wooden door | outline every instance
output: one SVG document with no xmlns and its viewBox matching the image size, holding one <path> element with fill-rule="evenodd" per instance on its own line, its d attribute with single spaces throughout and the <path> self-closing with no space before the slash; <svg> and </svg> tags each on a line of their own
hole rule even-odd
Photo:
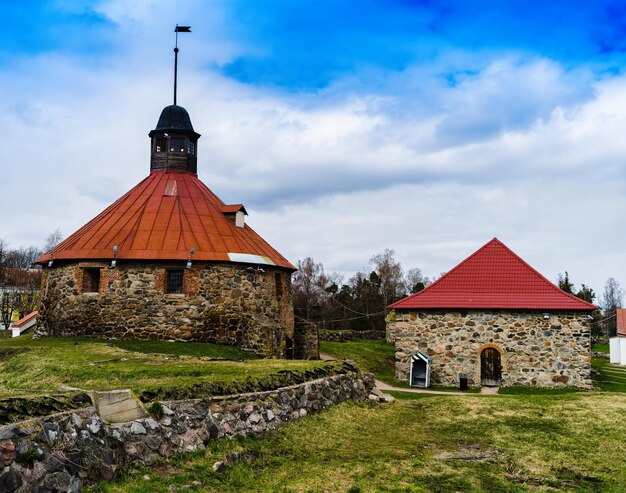
<svg viewBox="0 0 626 493">
<path fill-rule="evenodd" d="M 481 385 L 486 386 L 501 386 L 501 357 L 499 352 L 493 348 L 486 348 L 481 354 Z"/>
</svg>

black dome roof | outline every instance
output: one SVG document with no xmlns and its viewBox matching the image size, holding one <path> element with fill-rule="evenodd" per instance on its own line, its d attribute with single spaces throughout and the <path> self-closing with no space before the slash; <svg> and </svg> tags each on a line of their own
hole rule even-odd
<svg viewBox="0 0 626 493">
<path fill-rule="evenodd" d="M 200 137 L 200 135 L 194 131 L 189 115 L 186 109 L 177 105 L 170 105 L 163 109 L 155 129 L 148 133 L 151 138 L 156 134 L 163 132 L 182 133 L 186 134 L 196 139 Z"/>
<path fill-rule="evenodd" d="M 155 130 L 159 131 L 168 130 L 189 131 L 194 133 L 194 130 L 188 113 L 186 109 L 177 105 L 171 105 L 164 108 L 162 111 Z"/>
</svg>

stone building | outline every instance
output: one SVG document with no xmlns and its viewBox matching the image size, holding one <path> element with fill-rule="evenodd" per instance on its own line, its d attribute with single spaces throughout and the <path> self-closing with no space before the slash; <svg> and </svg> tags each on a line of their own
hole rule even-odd
<svg viewBox="0 0 626 493">
<path fill-rule="evenodd" d="M 396 345 L 396 377 L 402 380 L 409 380 L 412 356 L 421 351 L 431 357 L 431 384 L 458 387 L 460 374 L 465 374 L 470 385 L 498 386 L 502 385 L 573 386 L 587 388 L 591 386 L 590 345 L 590 315 L 597 307 L 559 289 L 498 240 L 494 238 L 427 288 L 389 306 L 394 310 L 388 318 L 388 338 Z"/>
<path fill-rule="evenodd" d="M 245 221 L 247 212 L 242 204 L 224 204 L 197 176 L 197 155 L 199 134 L 194 131 L 189 115 L 182 106 L 172 105 L 163 109 L 155 129 L 149 133 L 151 144 L 150 175 L 131 190 L 37 261 L 44 267 L 39 326 L 39 335 L 191 341 L 207 341 L 234 345 L 254 351 L 263 356 L 304 358 L 314 356 L 317 350 L 316 335 L 301 325 L 295 328 L 291 288 L 291 275 L 295 267 L 256 233 Z"/>
</svg>

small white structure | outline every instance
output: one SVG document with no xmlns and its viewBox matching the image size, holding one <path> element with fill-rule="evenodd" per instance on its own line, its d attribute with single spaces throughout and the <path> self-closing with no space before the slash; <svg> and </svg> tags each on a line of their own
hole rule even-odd
<svg viewBox="0 0 626 493">
<path fill-rule="evenodd" d="M 616 309 L 617 327 L 617 336 L 610 338 L 609 342 L 610 356 L 610 363 L 620 364 L 626 366 L 626 309 Z"/>
<path fill-rule="evenodd" d="M 11 324 L 9 328 L 11 329 L 12 333 L 12 337 L 17 337 L 21 335 L 25 331 L 35 326 L 37 322 L 38 311 L 33 311 L 18 321 Z"/>
</svg>

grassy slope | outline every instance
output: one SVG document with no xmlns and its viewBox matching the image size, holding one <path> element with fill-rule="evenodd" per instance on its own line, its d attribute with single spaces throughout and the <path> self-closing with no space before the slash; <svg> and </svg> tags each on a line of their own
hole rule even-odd
<svg viewBox="0 0 626 493">
<path fill-rule="evenodd" d="M 604 357 L 596 356 L 592 358 L 592 367 L 594 370 L 594 379 L 601 390 L 615 392 L 626 392 L 626 368 L 616 364 L 610 364 L 608 359 L 609 345 L 602 343 L 594 343 L 591 350 L 597 353 L 604 353 L 608 356 Z"/>
<path fill-rule="evenodd" d="M 357 339 L 350 342 L 338 342 L 320 341 L 320 351 L 325 354 L 331 355 L 337 358 L 354 360 L 361 370 L 368 371 L 372 373 L 380 380 L 391 385 L 396 385 L 401 384 L 395 378 L 395 346 L 384 341 L 376 340 L 361 340 Z"/>
<path fill-rule="evenodd" d="M 183 485 L 199 480 L 204 485 L 189 491 L 222 492 L 253 491 L 371 492 L 375 491 L 474 492 L 556 491 L 619 492 L 626 483 L 624 450 L 626 395 L 587 393 L 556 396 L 506 396 L 497 398 L 444 396 L 425 396 L 381 406 L 344 404 L 290 425 L 261 439 L 221 440 L 212 443 L 208 451 L 176 460 L 157 468 L 132 473 L 119 481 L 100 485 L 94 490 L 110 493 L 165 492 L 170 484 Z M 246 452 L 255 458 L 251 463 L 240 462 L 221 473 L 213 473 L 210 466 L 230 451 Z M 450 458 L 443 460 L 434 458 L 445 451 L 452 457 L 492 457 L 483 462 Z M 147 473 L 151 480 L 142 479 Z"/>
<path fill-rule="evenodd" d="M 254 358 L 246 352 L 231 347 L 200 343 L 175 343 L 151 341 L 137 341 L 131 342 L 48 338 L 35 340 L 26 335 L 20 338 L 0 340 L 0 396 L 16 395 L 20 390 L 56 390 L 63 385 L 85 389 L 100 390 L 127 387 L 138 393 L 142 390 L 165 387 L 169 388 L 182 387 L 193 384 L 222 382 L 227 384 L 253 378 L 265 377 L 283 369 L 304 370 L 322 366 L 323 362 L 313 361 L 263 360 Z M 237 358 L 245 361 L 209 361 L 204 359 L 217 357 Z"/>
</svg>

